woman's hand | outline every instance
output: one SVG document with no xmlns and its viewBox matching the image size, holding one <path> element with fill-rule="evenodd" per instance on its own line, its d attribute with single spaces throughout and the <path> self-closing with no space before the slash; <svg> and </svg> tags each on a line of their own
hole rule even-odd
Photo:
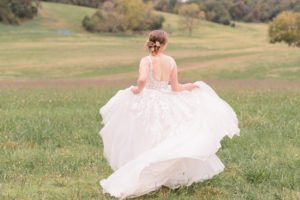
<svg viewBox="0 0 300 200">
<path fill-rule="evenodd" d="M 200 86 L 195 84 L 189 83 L 187 84 L 186 85 L 186 90 L 191 91 L 196 88 L 200 88 Z"/>
<path fill-rule="evenodd" d="M 131 89 L 131 91 L 135 94 L 139 94 L 141 92 L 138 88 L 137 86 L 133 86 Z"/>
</svg>

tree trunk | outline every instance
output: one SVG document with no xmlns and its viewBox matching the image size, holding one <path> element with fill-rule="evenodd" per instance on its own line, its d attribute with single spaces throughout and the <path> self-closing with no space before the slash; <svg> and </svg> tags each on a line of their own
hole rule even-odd
<svg viewBox="0 0 300 200">
<path fill-rule="evenodd" d="M 192 33 L 192 27 L 189 27 L 189 37 L 191 37 Z"/>
</svg>

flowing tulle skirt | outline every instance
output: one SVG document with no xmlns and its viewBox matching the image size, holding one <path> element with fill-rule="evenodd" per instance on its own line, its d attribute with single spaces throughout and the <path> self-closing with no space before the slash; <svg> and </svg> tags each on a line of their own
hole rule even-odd
<svg viewBox="0 0 300 200">
<path fill-rule="evenodd" d="M 163 185 L 173 189 L 208 179 L 224 170 L 224 166 L 215 154 L 221 146 L 220 141 L 226 135 L 230 137 L 239 133 L 238 122 L 236 115 L 232 108 L 214 92 L 212 88 L 202 81 L 194 82 L 201 87 L 191 91 L 173 92 L 170 87 L 158 90 L 145 88 L 140 94 L 135 95 L 131 92 L 130 87 L 119 91 L 100 109 L 104 126 L 99 133 L 103 139 L 104 147 L 104 155 L 115 172 L 106 179 L 99 181 L 104 193 L 108 193 L 116 198 L 136 197 L 158 189 Z"/>
</svg>

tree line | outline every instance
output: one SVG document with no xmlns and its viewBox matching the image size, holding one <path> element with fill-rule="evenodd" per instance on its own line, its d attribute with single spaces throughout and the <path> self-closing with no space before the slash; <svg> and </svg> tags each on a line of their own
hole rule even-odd
<svg viewBox="0 0 300 200">
<path fill-rule="evenodd" d="M 204 12 L 207 20 L 228 25 L 230 25 L 231 20 L 237 21 L 252 22 L 267 22 L 271 20 L 280 13 L 284 11 L 289 11 L 300 12 L 300 0 L 221 0 L 190 0 L 186 3 L 191 4 L 196 3 L 203 12 Z M 155 2 L 155 9 L 168 12 L 178 13 L 180 9 L 181 3 L 176 0 L 151 0 Z"/>
<path fill-rule="evenodd" d="M 199 20 L 204 19 L 227 25 L 231 24 L 231 19 L 235 20 L 251 22 L 265 22 L 269 21 L 269 30 L 268 28 L 269 39 L 270 43 L 285 42 L 290 46 L 300 46 L 300 0 L 225 0 L 221 1 L 213 0 L 191 0 L 186 3 L 181 3 L 176 0 L 44 0 L 55 2 L 75 4 L 99 8 L 91 17 L 85 16 L 81 23 L 86 30 L 93 32 L 137 32 L 147 30 L 160 29 L 164 21 L 163 16 L 154 13 L 152 9 L 176 13 L 180 15 L 179 22 L 180 28 L 188 30 L 190 36 L 193 29 L 197 27 Z M 10 24 L 19 24 L 22 19 L 29 19 L 38 14 L 39 0 L 0 0 L 0 21 Z"/>
<path fill-rule="evenodd" d="M 190 4 L 196 3 L 199 6 L 200 10 L 204 12 L 207 20 L 226 25 L 230 25 L 231 20 L 249 22 L 266 22 L 272 20 L 275 16 L 284 11 L 288 11 L 300 12 L 300 0 L 233 0 L 190 0 L 185 3 Z M 174 0 L 142 0 L 146 3 L 152 2 L 154 9 L 161 11 L 174 13 L 178 14 L 181 6 L 183 5 L 182 1 Z M 42 0 L 45 1 L 65 3 L 92 7 L 97 8 L 106 1 L 110 0 Z"/>
<path fill-rule="evenodd" d="M 300 0 L 228 0 L 188 0 L 186 4 L 192 4 L 194 3 L 198 5 L 200 10 L 205 13 L 206 20 L 226 25 L 230 25 L 232 20 L 236 21 L 255 22 L 266 22 L 271 20 L 280 13 L 284 11 L 289 11 L 300 12 Z M 37 14 L 38 8 L 37 3 L 39 0 L 0 0 L 0 21 L 13 24 L 18 24 L 20 19 L 25 18 L 31 18 Z M 151 2 L 155 10 L 157 10 L 179 14 L 179 11 L 183 4 L 182 1 L 174 0 L 143 0 L 143 2 L 147 4 Z M 100 7 L 106 2 L 111 0 L 42 0 L 43 1 L 71 4 L 96 8 Z"/>
<path fill-rule="evenodd" d="M 98 8 L 100 4 L 104 3 L 104 2 L 108 0 L 42 0 L 40 1 L 53 2 L 58 3 L 71 4 L 75 5 L 84 6 L 95 8 Z"/>
</svg>

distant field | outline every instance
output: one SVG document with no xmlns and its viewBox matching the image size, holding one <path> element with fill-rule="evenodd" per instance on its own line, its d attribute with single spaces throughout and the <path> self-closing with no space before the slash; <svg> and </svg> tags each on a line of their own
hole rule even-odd
<svg viewBox="0 0 300 200">
<path fill-rule="evenodd" d="M 81 20 L 86 15 L 92 15 L 96 9 L 52 3 L 43 3 L 38 17 L 19 26 L 0 25 L 0 199 L 60 199 L 114 199 L 102 194 L 99 181 L 113 173 L 103 155 L 103 143 L 98 133 L 102 127 L 99 109 L 119 90 L 135 82 L 140 58 L 148 54 L 143 47 L 146 37 L 129 34 L 90 34 L 81 27 Z M 289 200 L 300 199 L 299 177 L 300 131 L 300 48 L 290 48 L 283 44 L 269 44 L 267 40 L 267 24 L 257 24 L 236 23 L 236 28 L 203 21 L 192 37 L 187 37 L 187 33 L 177 30 L 177 15 L 162 13 L 165 17 L 164 29 L 169 32 L 169 44 L 166 53 L 174 57 L 179 65 L 179 78 L 184 81 L 207 80 L 215 88 L 219 95 L 231 105 L 237 113 L 242 136 L 223 140 L 218 155 L 226 166 L 225 171 L 211 179 L 188 187 L 182 187 L 175 191 L 164 188 L 153 194 L 135 199 L 197 200 Z M 59 34 L 60 29 L 70 31 L 69 35 Z"/>
<path fill-rule="evenodd" d="M 72 79 L 85 78 L 99 78 L 108 75 L 137 72 L 139 59 L 148 54 L 143 48 L 147 36 L 137 36 L 129 34 L 92 34 L 85 31 L 81 26 L 81 20 L 86 15 L 92 15 L 96 10 L 90 8 L 50 3 L 43 3 L 39 16 L 21 26 L 9 26 L 0 24 L 0 80 Z M 236 28 L 203 21 L 198 29 L 194 31 L 193 35 L 190 39 L 186 33 L 177 30 L 177 22 L 178 16 L 170 14 L 163 13 L 166 19 L 164 29 L 170 32 L 169 44 L 166 53 L 174 57 L 180 68 L 188 64 L 193 65 L 195 69 L 186 71 L 180 74 L 180 78 L 189 79 L 243 79 L 300 80 L 300 49 L 289 48 L 284 44 L 271 45 L 267 41 L 267 24 L 253 24 L 237 23 Z M 205 67 L 196 67 L 206 61 L 215 61 Z M 64 35 L 57 32 L 61 30 L 69 30 L 71 35 Z M 226 62 L 221 61 L 225 58 L 230 59 Z"/>
</svg>

